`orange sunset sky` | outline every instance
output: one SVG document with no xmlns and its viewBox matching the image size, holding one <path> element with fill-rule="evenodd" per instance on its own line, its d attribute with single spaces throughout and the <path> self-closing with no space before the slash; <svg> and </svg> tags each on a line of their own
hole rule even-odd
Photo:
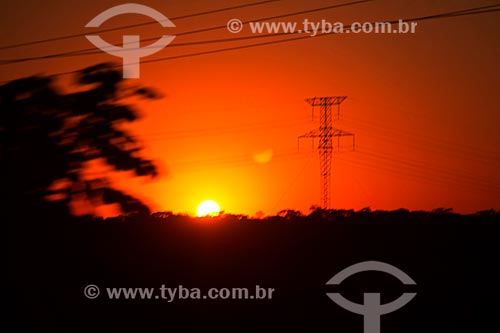
<svg viewBox="0 0 500 333">
<path fill-rule="evenodd" d="M 158 162 L 161 174 L 157 179 L 130 178 L 128 174 L 116 174 L 113 178 L 117 186 L 144 200 L 153 209 L 195 214 L 197 205 L 205 199 L 214 199 L 225 212 L 253 215 L 259 211 L 272 215 L 282 209 L 295 209 L 307 213 L 310 206 L 320 202 L 319 156 L 309 140 L 302 140 L 298 151 L 297 137 L 319 126 L 319 118 L 311 119 L 311 107 L 303 100 L 316 96 L 346 95 L 336 127 L 356 134 L 356 151 L 352 151 L 351 138 L 344 138 L 333 158 L 331 202 L 333 208 L 359 209 L 368 206 L 374 209 L 430 209 L 447 206 L 464 213 L 500 207 L 500 93 L 500 13 L 420 21 L 415 34 L 351 34 L 322 36 L 272 45 L 143 64 L 138 84 L 154 87 L 164 95 L 163 99 L 136 104 L 142 119 L 126 127 L 143 141 L 146 156 Z M 93 32 L 84 25 L 101 12 L 124 1 L 21 1 L 5 0 L 0 3 L 1 46 L 71 34 L 83 34 Z M 123 32 L 145 38 L 225 25 L 229 19 L 253 20 L 350 1 L 296 0 L 282 1 L 192 18 L 174 19 L 180 16 L 253 2 L 249 0 L 227 1 L 196 1 L 152 0 L 135 2 L 155 8 L 171 19 L 177 28 L 162 28 L 159 24 L 100 34 L 108 42 L 121 46 Z M 411 18 L 492 4 L 496 1 L 476 0 L 434 0 L 404 1 L 376 0 L 368 3 L 289 17 L 281 21 L 326 21 L 346 23 Z M 101 52 L 93 55 L 40 60 L 0 66 L 0 81 L 37 74 L 49 74 L 76 70 L 104 61 L 122 62 L 120 58 Z M 187 42 L 252 36 L 247 24 L 238 36 L 223 29 L 178 36 L 170 45 L 143 61 L 286 38 L 282 36 L 239 41 L 188 46 L 179 45 Z M 60 41 L 0 50 L 0 60 L 29 57 L 95 47 L 83 36 Z M 109 20 L 100 28 L 110 28 L 149 21 L 142 15 L 122 15 Z M 61 86 L 65 86 L 68 76 L 61 78 Z"/>
</svg>

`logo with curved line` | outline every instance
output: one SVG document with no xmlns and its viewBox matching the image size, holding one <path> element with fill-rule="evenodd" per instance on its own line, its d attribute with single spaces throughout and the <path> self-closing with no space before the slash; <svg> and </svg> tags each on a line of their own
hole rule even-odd
<svg viewBox="0 0 500 333">
<path fill-rule="evenodd" d="M 381 298 L 379 293 L 364 293 L 364 304 L 355 303 L 345 298 L 340 293 L 327 293 L 327 296 L 340 306 L 347 310 L 364 316 L 364 333 L 380 333 L 380 316 L 386 314 L 396 311 L 411 301 L 416 295 L 416 293 L 404 293 L 397 299 L 389 303 L 381 304 Z M 399 269 L 386 263 L 375 261 L 366 261 L 350 266 L 333 276 L 326 284 L 329 285 L 338 285 L 347 278 L 356 273 L 368 271 L 378 271 L 387 273 L 397 278 L 405 285 L 416 285 L 416 283 L 405 273 Z"/>
<path fill-rule="evenodd" d="M 123 78 L 139 78 L 140 74 L 140 59 L 158 52 L 164 48 L 174 40 L 176 36 L 170 35 L 164 35 L 156 42 L 144 48 L 140 47 L 140 35 L 123 35 L 123 47 L 118 47 L 108 43 L 100 37 L 96 35 L 87 35 L 86 38 L 97 47 L 105 52 L 123 59 Z M 176 27 L 165 15 L 150 7 L 138 4 L 123 4 L 108 9 L 98 15 L 88 23 L 85 27 L 89 27 L 93 28 L 100 27 L 104 22 L 113 17 L 123 14 L 141 14 L 150 17 L 155 20 L 163 27 Z"/>
</svg>

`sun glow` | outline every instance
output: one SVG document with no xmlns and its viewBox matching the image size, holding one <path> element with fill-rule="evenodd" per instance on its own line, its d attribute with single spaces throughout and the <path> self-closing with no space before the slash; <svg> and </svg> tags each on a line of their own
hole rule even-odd
<svg viewBox="0 0 500 333">
<path fill-rule="evenodd" d="M 205 200 L 198 205 L 197 211 L 197 215 L 198 217 L 209 216 L 215 216 L 219 215 L 220 211 L 220 207 L 219 206 L 215 201 L 211 200 Z"/>
</svg>

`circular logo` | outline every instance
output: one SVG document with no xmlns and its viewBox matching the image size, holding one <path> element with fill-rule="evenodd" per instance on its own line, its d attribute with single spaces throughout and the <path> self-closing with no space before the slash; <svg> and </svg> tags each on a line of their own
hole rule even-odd
<svg viewBox="0 0 500 333">
<path fill-rule="evenodd" d="M 100 293 L 100 292 L 99 288 L 95 285 L 94 285 L 90 284 L 92 285 L 87 285 L 84 289 L 84 295 L 89 299 L 94 299 L 98 297 Z"/>
<path fill-rule="evenodd" d="M 238 33 L 242 31 L 243 27 L 243 23 L 241 20 L 237 19 L 232 19 L 227 22 L 227 28 L 229 32 L 234 33 Z"/>
</svg>

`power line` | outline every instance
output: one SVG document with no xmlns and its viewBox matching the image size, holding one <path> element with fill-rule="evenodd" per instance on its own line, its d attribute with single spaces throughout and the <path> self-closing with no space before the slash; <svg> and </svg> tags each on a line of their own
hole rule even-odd
<svg viewBox="0 0 500 333">
<path fill-rule="evenodd" d="M 337 156 L 337 158 L 343 161 L 360 166 L 367 166 L 379 170 L 388 172 L 392 175 L 396 175 L 419 181 L 427 181 L 433 184 L 461 187 L 466 187 L 484 192 L 485 191 L 496 193 L 500 192 L 500 184 L 493 183 L 488 179 L 477 176 L 473 176 L 466 174 L 461 174 L 456 171 L 445 169 L 444 170 L 424 165 L 421 161 L 406 159 L 399 159 L 387 154 L 372 153 L 358 149 L 363 155 L 363 161 L 351 160 L 347 160 Z M 215 168 L 258 165 L 255 161 L 251 159 L 251 154 L 247 154 L 236 156 L 229 156 L 207 160 L 203 159 L 183 161 L 171 164 L 178 170 L 175 172 L 182 172 Z M 271 162 L 283 159 L 298 158 L 308 158 L 308 156 L 297 152 L 290 151 L 274 154 Z M 386 161 L 385 165 L 381 167 L 380 160 L 382 159 Z M 353 154 L 349 155 L 354 157 L 358 154 Z"/>
<path fill-rule="evenodd" d="M 24 58 L 10 59 L 0 60 L 0 66 L 32 61 L 66 57 L 71 57 L 86 56 L 93 55 L 102 54 L 102 51 L 93 49 L 86 49 L 78 51 L 70 51 L 66 52 L 49 54 L 45 55 Z M 223 43 L 227 43 L 231 42 L 249 40 L 267 37 L 278 37 L 290 34 L 284 33 L 275 33 L 277 34 L 257 35 L 239 37 L 204 40 L 194 41 L 190 42 L 178 43 L 169 45 L 169 48 L 177 47 L 181 47 L 201 45 Z M 147 46 L 140 49 L 144 49 L 159 48 L 159 46 Z M 129 51 L 134 49 L 127 49 L 122 52 Z M 146 39 L 145 42 L 151 39 Z M 117 52 L 121 52 L 118 49 Z"/>
<path fill-rule="evenodd" d="M 337 157 L 338 159 L 348 163 L 363 167 L 368 167 L 394 176 L 394 175 L 420 182 L 425 182 L 435 185 L 441 185 L 472 189 L 483 192 L 498 193 L 500 190 L 499 184 L 491 183 L 490 181 L 480 177 L 472 177 L 464 175 L 448 170 L 422 168 L 420 163 L 411 162 L 411 160 L 402 160 L 385 155 L 379 154 L 368 154 L 368 156 L 363 156 L 363 161 L 354 160 Z M 176 173 L 183 172 L 204 171 L 217 168 L 253 166 L 259 165 L 249 157 L 252 155 L 240 155 L 238 156 L 230 156 L 206 160 L 191 160 L 174 163 L 171 165 L 177 169 Z M 309 156 L 290 151 L 276 154 L 274 154 L 271 162 L 285 159 L 288 161 L 292 158 L 307 158 Z M 380 159 L 384 159 L 388 162 L 383 166 L 380 165 Z M 350 156 L 356 156 L 355 153 Z"/>
<path fill-rule="evenodd" d="M 375 159 L 380 159 L 391 162 L 404 167 L 424 172 L 435 173 L 439 175 L 439 177 L 445 177 L 463 182 L 466 182 L 491 188 L 500 191 L 500 185 L 489 179 L 483 178 L 479 176 L 467 173 L 461 170 L 455 170 L 447 168 L 445 169 L 436 167 L 426 163 L 417 160 L 407 159 L 408 158 L 402 159 L 394 158 L 394 155 L 376 153 L 362 149 L 357 151 L 362 153 L 361 154 L 370 156 Z M 366 159 L 366 156 L 362 157 Z"/>
<path fill-rule="evenodd" d="M 476 11 L 480 9 L 499 6 L 500 5 L 493 5 L 466 9 L 464 10 L 429 16 L 410 19 L 406 19 L 403 21 L 417 21 L 440 18 L 462 16 L 495 12 L 500 10 L 500 9 Z M 0 65 L 27 61 L 61 57 L 83 55 L 100 54 L 102 51 L 97 51 L 92 48 L 80 50 L 35 57 L 17 59 L 5 60 Z M 181 44 L 175 44 L 170 46 L 187 46 L 213 43 L 228 42 L 251 39 L 274 37 L 288 35 L 288 33 L 277 33 L 264 35 L 239 37 L 235 38 L 221 39 L 189 42 Z M 214 53 L 242 48 L 260 46 L 269 44 L 260 43 L 262 44 L 256 44 L 234 48 L 221 49 L 197 53 L 164 58 L 157 59 L 150 61 L 143 61 L 142 63 L 152 62 L 175 59 L 186 57 L 208 54 L 206 52 Z M 294 15 L 300 14 L 307 12 L 330 9 L 334 7 L 358 4 L 359 1 L 355 2 L 316 9 L 270 17 L 258 20 L 262 21 Z M 227 26 L 219 26 L 198 30 L 185 32 L 177 35 L 189 34 L 225 28 Z M 293 38 L 270 42 L 270 44 L 309 38 L 309 36 L 304 36 Z M 142 40 L 145 41 L 155 40 L 159 37 L 155 37 Z M 400 20 L 394 20 L 387 23 L 396 24 Z M 62 73 L 59 75 L 74 73 L 73 71 L 68 73 Z M 253 22 L 258 21 L 247 21 L 244 23 Z M 345 30 L 350 30 L 350 26 Z"/>
<path fill-rule="evenodd" d="M 372 163 L 364 161 L 355 161 L 347 159 L 338 156 L 337 159 L 348 163 L 371 168 L 380 171 L 384 171 L 392 175 L 397 175 L 404 178 L 415 180 L 420 182 L 425 181 L 432 183 L 434 185 L 438 184 L 441 185 L 458 187 L 472 189 L 483 192 L 495 193 L 499 193 L 499 188 L 495 186 L 491 186 L 470 182 L 470 181 L 454 177 L 449 177 L 427 171 L 427 172 L 419 169 L 407 168 L 402 171 L 401 165 L 393 163 L 381 166 L 379 161 L 372 160 Z"/>
<path fill-rule="evenodd" d="M 353 115 L 344 116 L 344 120 L 352 121 L 360 124 L 356 125 L 359 126 L 366 127 L 379 130 L 382 126 L 384 131 L 391 135 L 395 133 L 405 136 L 411 137 L 420 141 L 425 140 L 429 142 L 441 141 L 441 145 L 445 147 L 454 149 L 459 149 L 463 151 L 476 152 L 480 153 L 483 156 L 490 158 L 495 158 L 500 160 L 498 153 L 487 149 L 477 148 L 472 146 L 443 139 L 439 137 L 426 135 L 419 132 L 412 131 L 407 129 L 403 130 L 399 128 L 390 126 L 382 122 L 378 121 L 370 121 L 365 119 L 361 119 Z"/>
<path fill-rule="evenodd" d="M 500 165 L 500 155 L 494 152 L 482 153 L 466 146 L 455 144 L 431 137 L 427 137 L 423 134 L 421 135 L 415 134 L 392 130 L 388 127 L 383 125 L 360 125 L 371 131 L 370 133 L 364 133 L 364 135 L 376 139 L 389 142 L 394 142 L 395 137 L 399 139 L 398 144 L 411 148 L 415 148 L 422 151 L 426 151 L 448 156 L 480 163 L 490 163 Z M 361 131 L 359 127 L 357 131 Z"/>
<path fill-rule="evenodd" d="M 262 5 L 279 1 L 277 0 L 267 0 L 263 1 L 245 4 L 229 7 L 221 8 L 213 10 L 180 16 L 172 18 L 172 20 L 179 20 L 217 13 L 227 11 L 245 8 L 249 7 Z M 8 45 L 0 46 L 0 50 L 10 49 L 15 48 L 34 45 L 70 39 L 86 36 L 89 33 L 81 33 L 77 34 L 73 34 L 44 39 Z M 138 27 L 145 26 L 158 23 L 157 21 L 150 21 L 145 23 L 126 25 L 114 28 L 95 30 L 94 33 L 103 33 L 127 29 Z"/>
<path fill-rule="evenodd" d="M 267 17 L 254 20 L 243 21 L 242 24 L 247 24 L 251 22 L 259 22 L 278 19 L 328 10 L 344 7 L 358 5 L 364 3 L 374 1 L 372 0 L 360 0 L 351 2 L 322 7 L 306 10 Z M 0 60 L 0 65 L 52 58 L 72 56 L 100 54 L 103 52 L 90 47 L 85 49 L 75 50 L 56 54 L 52 54 L 18 59 L 8 59 Z M 190 46 L 194 45 L 224 42 L 228 42 L 242 40 L 267 37 L 274 37 L 286 35 L 288 33 L 277 33 L 267 35 L 249 36 L 232 38 L 213 40 L 197 41 L 180 44 L 174 44 L 169 46 Z M 207 32 L 222 29 L 226 29 L 228 25 L 220 25 L 218 26 L 210 27 L 194 30 L 177 33 L 176 37 Z M 162 36 L 156 36 L 144 39 L 141 41 L 143 42 L 155 41 Z M 82 37 L 88 34 L 80 34 Z M 105 46 L 102 50 L 106 50 Z"/>
<path fill-rule="evenodd" d="M 256 47 L 276 44 L 300 40 L 307 39 L 311 39 L 309 35 L 297 37 L 272 41 L 239 46 L 213 50 L 205 51 L 189 54 L 174 56 L 160 58 L 142 61 L 141 64 L 151 63 L 197 56 L 217 53 L 236 50 Z M 415 22 L 427 20 L 445 18 L 450 17 L 467 16 L 477 14 L 489 13 L 493 12 L 500 11 L 500 9 L 485 11 L 477 12 L 467 12 L 473 9 L 469 9 L 466 13 L 465 10 L 461 11 L 440 14 L 436 15 L 414 18 L 405 19 L 402 21 L 415 21 Z M 398 24 L 400 20 L 394 20 L 386 22 L 392 25 Z M 324 34 L 318 35 L 315 37 L 321 37 L 331 35 L 336 35 L 333 33 L 331 34 Z M 348 27 L 347 26 L 346 30 L 352 30 L 352 25 Z M 259 36 L 262 37 L 269 37 L 269 35 Z"/>
<path fill-rule="evenodd" d="M 422 161 L 405 157 L 398 158 L 392 155 L 368 151 L 362 148 L 357 151 L 364 155 L 366 159 L 383 159 L 396 164 L 398 168 L 404 167 L 418 170 L 420 172 L 434 173 L 440 175 L 435 178 L 441 178 L 443 175 L 448 178 L 452 178 L 457 183 L 471 182 L 481 186 L 493 189 L 497 191 L 500 190 L 500 185 L 494 181 L 475 174 L 469 173 L 465 170 L 461 169 L 443 168 L 431 165 Z M 277 122 L 264 122 L 238 125 L 230 130 L 225 130 L 222 128 L 205 128 L 196 130 L 162 131 L 154 133 L 145 134 L 153 138 L 147 142 L 157 141 L 157 136 L 161 136 L 160 140 L 164 140 L 166 135 L 167 139 L 193 137 L 204 137 L 208 135 L 215 135 L 226 134 L 234 132 L 248 131 L 255 130 L 257 126 L 270 127 Z M 221 161 L 223 163 L 235 163 L 248 161 L 245 154 L 241 159 L 233 159 Z M 198 164 L 204 162 L 209 162 L 218 165 L 218 161 L 194 161 L 193 164 Z M 298 123 L 301 121 L 297 120 L 292 123 Z M 388 134 L 388 138 L 395 138 Z M 443 150 L 446 152 L 450 149 L 448 148 Z"/>
<path fill-rule="evenodd" d="M 229 134 L 236 133 L 248 132 L 253 131 L 258 129 L 263 130 L 267 129 L 275 131 L 276 130 L 280 130 L 284 128 L 284 126 L 280 127 L 270 123 L 267 125 L 263 124 L 259 125 L 255 124 L 253 125 L 251 124 L 228 128 L 210 129 L 201 130 L 185 131 L 160 132 L 141 135 L 141 138 L 146 137 L 150 137 L 147 142 L 155 142 L 176 139 L 194 138 L 212 136 L 216 136 Z M 299 124 L 299 120 L 295 122 L 289 124 Z"/>
<path fill-rule="evenodd" d="M 14 63 L 63 57 L 82 56 L 88 55 L 101 54 L 102 52 L 93 48 L 83 49 L 32 57 L 13 59 L 6 59 L 0 60 L 0 65 L 6 65 Z M 342 7 L 356 5 L 374 0 L 367 0 L 363 1 L 358 1 L 313 9 L 290 13 L 263 18 L 255 20 L 248 20 L 241 23 L 246 24 L 252 22 L 259 22 L 300 15 L 307 13 L 322 11 Z M 275 33 L 273 34 L 240 37 L 221 39 L 205 40 L 190 42 L 173 44 L 168 47 L 190 46 L 204 44 L 239 41 L 259 38 L 274 37 L 288 35 L 290 33 Z M 461 14 L 474 12 L 474 14 L 491 13 L 500 9 L 492 9 L 499 6 L 500 4 L 477 7 L 447 13 L 446 15 L 450 17 L 457 16 L 462 16 Z M 226 28 L 226 24 L 218 26 L 183 32 L 176 34 L 176 36 L 183 36 L 217 30 Z M 142 40 L 142 42 L 154 41 L 162 36 L 155 36 Z M 434 16 L 422 17 L 422 20 L 435 18 Z M 416 21 L 416 19 L 408 19 L 404 21 L 411 20 Z M 444 14 L 436 14 L 441 17 Z M 197 16 L 202 14 L 193 14 Z M 87 34 L 79 34 L 84 36 Z"/>
<path fill-rule="evenodd" d="M 180 173 L 212 170 L 225 168 L 246 167 L 252 166 L 257 167 L 261 167 L 265 165 L 274 164 L 284 162 L 289 163 L 292 159 L 301 160 L 309 157 L 306 155 L 302 155 L 296 152 L 273 154 L 272 159 L 267 163 L 262 164 L 257 162 L 248 156 L 242 156 L 238 158 L 234 157 L 224 158 L 213 160 L 199 160 L 195 161 L 179 162 L 171 164 L 172 169 L 176 169 L 175 173 Z"/>
<path fill-rule="evenodd" d="M 386 131 L 393 132 L 390 134 L 409 136 L 419 141 L 422 140 L 429 142 L 435 143 L 435 141 L 441 141 L 437 144 L 441 145 L 447 149 L 452 149 L 461 150 L 467 153 L 476 154 L 479 156 L 483 156 L 487 159 L 493 159 L 500 163 L 500 156 L 499 152 L 496 152 L 483 147 L 472 146 L 464 143 L 459 143 L 445 139 L 436 136 L 428 135 L 428 132 L 425 133 L 412 131 L 407 128 L 403 130 L 398 127 L 387 126 L 387 123 L 374 120 L 371 121 L 357 117 L 353 115 L 346 115 L 343 119 L 361 123 L 361 126 L 367 126 L 378 131 L 382 126 Z M 385 112 L 389 112 L 400 117 L 401 114 L 407 114 L 416 117 L 422 117 L 422 113 L 418 112 L 418 114 L 407 109 L 402 110 L 399 106 L 393 111 L 394 105 L 372 101 L 370 104 L 377 104 L 379 108 L 383 108 Z M 434 119 L 427 114 L 423 115 L 429 121 L 434 121 Z M 357 101 L 356 97 L 351 100 Z"/>
<path fill-rule="evenodd" d="M 198 56 L 219 53 L 244 49 L 290 42 L 299 40 L 310 39 L 309 35 L 291 38 L 287 38 L 273 41 L 251 44 L 237 46 L 193 53 L 179 55 L 154 59 L 141 61 L 141 64 L 153 63 Z M 402 19 L 402 21 L 414 21 L 414 22 L 454 17 L 471 16 L 471 15 L 491 13 L 500 11 L 500 9 L 495 9 L 478 11 L 474 11 L 474 8 L 464 10 L 433 15 L 413 18 Z M 56 73 L 47 76 L 51 77 L 73 74 L 80 72 L 80 70 L 73 70 L 71 71 Z M 399 20 L 385 21 L 385 22 L 392 25 L 397 24 L 401 21 Z M 316 35 L 315 38 L 333 35 L 338 35 L 334 33 L 324 34 Z M 351 29 L 353 27 L 351 26 L 345 28 L 346 31 Z M 0 82 L 4 83 L 12 80 L 5 80 Z M 257 36 L 260 37 L 271 37 L 268 35 L 263 36 Z M 116 68 L 120 68 L 122 66 L 117 64 Z M 495 6 L 500 6 L 499 4 Z"/>
</svg>

